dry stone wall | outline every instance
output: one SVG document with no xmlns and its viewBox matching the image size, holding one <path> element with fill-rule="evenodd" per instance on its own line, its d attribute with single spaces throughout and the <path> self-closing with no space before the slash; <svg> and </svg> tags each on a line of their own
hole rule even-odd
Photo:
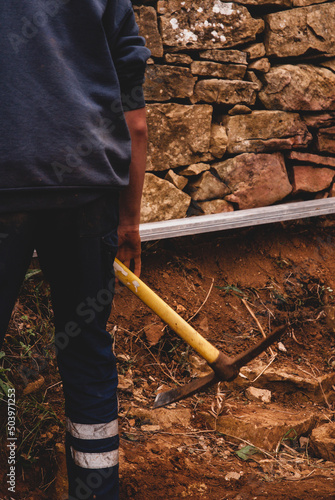
<svg viewBox="0 0 335 500">
<path fill-rule="evenodd" d="M 148 159 L 142 208 L 142 222 L 146 222 L 265 206 L 277 203 L 335 196 L 334 180 L 335 172 L 335 2 L 323 0 L 241 0 L 237 3 L 218 0 L 141 0 L 133 2 L 140 30 L 152 52 L 147 69 L 145 86 L 149 131 Z"/>
</svg>

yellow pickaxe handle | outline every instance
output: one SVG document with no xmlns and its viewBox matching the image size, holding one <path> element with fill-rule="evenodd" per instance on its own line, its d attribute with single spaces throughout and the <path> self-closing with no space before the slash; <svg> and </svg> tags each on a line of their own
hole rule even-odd
<svg viewBox="0 0 335 500">
<path fill-rule="evenodd" d="M 121 262 L 115 258 L 114 267 L 115 274 L 119 281 L 125 285 L 130 290 L 139 298 L 155 313 L 166 323 L 202 357 L 210 364 L 215 362 L 221 352 L 205 339 L 191 326 L 156 294 Z"/>
</svg>

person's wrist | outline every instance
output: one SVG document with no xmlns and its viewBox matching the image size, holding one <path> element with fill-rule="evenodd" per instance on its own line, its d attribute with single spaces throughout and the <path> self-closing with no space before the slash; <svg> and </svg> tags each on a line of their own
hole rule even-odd
<svg viewBox="0 0 335 500">
<path fill-rule="evenodd" d="M 128 231 L 139 231 L 139 224 L 123 224 L 122 222 L 120 223 L 119 224 L 119 230 Z"/>
</svg>

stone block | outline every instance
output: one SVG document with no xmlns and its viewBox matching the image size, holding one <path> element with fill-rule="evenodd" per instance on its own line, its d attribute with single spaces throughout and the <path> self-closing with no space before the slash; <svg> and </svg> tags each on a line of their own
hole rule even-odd
<svg viewBox="0 0 335 500">
<path fill-rule="evenodd" d="M 263 5 L 272 6 L 295 7 L 300 7 L 323 3 L 328 0 L 239 0 L 239 3 L 243 5 L 259 6 Z"/>
<path fill-rule="evenodd" d="M 194 0 L 186 0 L 182 3 L 178 0 L 167 0 L 158 2 L 158 10 L 161 15 L 161 31 L 164 44 L 177 50 L 190 49 L 218 49 L 226 47 L 231 47 L 254 40 L 259 33 L 264 30 L 264 21 L 260 19 L 254 19 L 246 8 L 236 3 L 229 3 L 218 0 Z"/>
<path fill-rule="evenodd" d="M 233 64 L 223 64 L 211 61 L 194 61 L 191 65 L 191 70 L 192 74 L 202 76 L 225 79 L 226 80 L 241 80 L 244 78 L 246 71 L 246 66 Z"/>
<path fill-rule="evenodd" d="M 329 0 L 292 0 L 292 6 L 295 7 L 302 7 L 317 4 L 324 3 L 328 1 Z"/>
<path fill-rule="evenodd" d="M 262 81 L 259 79 L 255 72 L 251 71 L 247 71 L 246 74 L 246 80 L 251 82 L 255 84 L 257 91 L 259 91 L 262 89 L 263 85 Z"/>
<path fill-rule="evenodd" d="M 200 58 L 224 63 L 229 63 L 236 64 L 247 65 L 247 56 L 246 52 L 235 50 L 217 50 L 208 50 L 200 52 Z"/>
<path fill-rule="evenodd" d="M 222 181 L 227 185 L 230 190 L 231 194 L 225 197 L 226 201 L 238 204 L 239 209 L 243 209 L 267 206 L 283 199 L 291 193 L 292 187 L 289 181 L 285 166 L 284 158 L 280 153 L 268 154 L 250 154 L 246 153 L 217 164 L 212 166 Z"/>
<path fill-rule="evenodd" d="M 261 6 L 259 5 L 274 6 L 279 6 L 290 7 L 292 4 L 292 0 L 243 0 L 239 1 L 242 5 Z"/>
<path fill-rule="evenodd" d="M 147 105 L 147 117 L 149 134 L 147 171 L 161 171 L 180 166 L 185 166 L 195 163 L 212 159 L 212 155 L 209 152 L 211 143 L 212 125 L 212 107 L 208 105 L 184 105 L 172 104 L 151 104 Z"/>
<path fill-rule="evenodd" d="M 317 129 L 326 127 L 330 127 L 335 124 L 335 112 L 330 112 L 328 113 L 324 112 L 322 113 L 304 114 L 303 119 L 306 124 L 309 128 Z"/>
<path fill-rule="evenodd" d="M 193 95 L 194 87 L 197 80 L 192 74 L 189 68 L 163 65 L 148 65 L 146 72 L 146 78 L 144 86 L 144 93 L 146 101 L 167 101 L 173 98 L 188 98 Z"/>
<path fill-rule="evenodd" d="M 196 163 L 198 164 L 193 164 L 180 171 L 179 174 L 187 177 L 199 175 L 204 172 L 211 169 L 209 164 L 201 163 Z"/>
<path fill-rule="evenodd" d="M 268 59 L 266 58 L 262 58 L 251 62 L 248 67 L 249 70 L 251 70 L 262 73 L 267 73 L 270 71 L 271 67 L 271 65 Z"/>
<path fill-rule="evenodd" d="M 319 151 L 325 153 L 335 154 L 335 126 L 327 128 L 319 129 L 317 136 L 317 146 Z"/>
<path fill-rule="evenodd" d="M 156 10 L 152 7 L 143 6 L 139 7 L 134 6 L 134 10 L 135 14 L 135 18 L 140 30 L 140 34 L 146 39 L 146 43 L 147 47 L 151 50 L 152 56 L 157 57 L 162 57 L 164 52 L 163 51 L 163 45 L 162 41 L 161 36 L 158 29 L 158 23 Z"/>
<path fill-rule="evenodd" d="M 229 212 L 233 212 L 235 210 L 234 209 L 233 205 L 226 201 L 221 199 L 215 199 L 217 200 L 213 200 L 204 202 L 198 202 L 199 207 L 200 207 L 204 214 L 205 215 L 209 215 L 219 213 Z"/>
<path fill-rule="evenodd" d="M 288 154 L 288 158 L 292 160 L 300 161 L 301 162 L 315 164 L 313 165 L 318 166 L 331 167 L 335 169 L 335 158 L 323 156 L 315 154 L 293 151 Z"/>
<path fill-rule="evenodd" d="M 166 62 L 170 64 L 183 65 L 189 66 L 193 61 L 193 60 L 189 55 L 185 54 L 174 54 L 166 53 L 165 58 Z"/>
<path fill-rule="evenodd" d="M 311 51 L 322 54 L 335 55 L 335 3 L 327 3 L 320 5 L 313 5 L 285 11 L 273 13 L 266 16 L 266 24 L 265 43 L 266 51 L 268 56 L 282 57 L 295 57 L 304 55 Z"/>
<path fill-rule="evenodd" d="M 226 151 L 228 143 L 228 139 L 225 127 L 214 123 L 212 126 L 211 138 L 210 151 L 215 158 L 222 158 Z"/>
<path fill-rule="evenodd" d="M 312 138 L 308 130 L 306 125 L 297 113 L 289 113 L 281 111 L 255 111 L 249 114 L 243 115 L 228 116 L 224 118 L 224 124 L 227 128 L 228 140 L 228 153 L 237 154 L 251 152 L 265 152 L 307 147 Z"/>
<path fill-rule="evenodd" d="M 264 86 L 259 95 L 261 101 L 267 109 L 276 109 L 290 111 L 322 111 L 320 110 L 330 111 L 335 109 L 335 73 L 326 68 L 322 68 L 309 65 L 284 65 L 272 68 L 268 73 L 264 75 Z"/>
<path fill-rule="evenodd" d="M 249 60 L 253 60 L 257 59 L 262 58 L 266 55 L 265 47 L 263 43 L 256 43 L 248 46 L 245 50 L 246 53 L 249 59 Z"/>
<path fill-rule="evenodd" d="M 320 63 L 321 66 L 324 67 L 325 67 L 335 72 L 335 59 L 331 59 Z"/>
<path fill-rule="evenodd" d="M 257 87 L 254 83 L 238 80 L 226 80 L 212 79 L 210 80 L 201 80 L 196 84 L 193 97 L 191 102 L 203 102 L 230 105 L 242 104 L 251 105 L 255 104 Z"/>
<path fill-rule="evenodd" d="M 189 184 L 189 191 L 192 199 L 196 201 L 202 201 L 215 199 L 222 198 L 230 192 L 229 188 L 221 181 L 211 173 L 207 171 L 202 174 L 200 178 L 193 182 Z"/>
<path fill-rule="evenodd" d="M 165 177 L 166 180 L 170 182 L 176 187 L 181 190 L 183 190 L 188 183 L 188 180 L 184 177 L 180 175 L 177 175 L 173 170 L 169 170 Z"/>
<path fill-rule="evenodd" d="M 141 210 L 141 223 L 151 222 L 165 220 L 184 218 L 186 215 L 191 199 L 187 194 L 178 189 L 169 181 L 158 178 L 153 174 L 147 173 L 145 177 Z"/>
<path fill-rule="evenodd" d="M 294 178 L 293 183 L 293 193 L 310 192 L 312 193 L 325 190 L 329 188 L 332 182 L 335 175 L 335 170 L 330 169 L 326 168 L 319 168 L 311 166 L 306 166 L 302 165 L 293 167 Z"/>
</svg>

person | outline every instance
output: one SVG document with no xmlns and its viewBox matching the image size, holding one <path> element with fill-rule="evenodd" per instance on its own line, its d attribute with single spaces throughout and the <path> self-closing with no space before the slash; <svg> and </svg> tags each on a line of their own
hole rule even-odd
<svg viewBox="0 0 335 500">
<path fill-rule="evenodd" d="M 119 498 L 118 457 L 117 380 L 116 362 L 112 350 L 112 338 L 106 327 L 114 291 L 113 262 L 116 254 L 128 266 L 132 263 L 136 274 L 140 274 L 140 258 L 139 215 L 146 160 L 147 133 L 142 85 L 149 52 L 139 34 L 130 0 L 27 0 L 0 3 L 0 55 L 0 345 L 3 340 L 20 287 L 35 248 L 43 273 L 50 284 L 55 326 L 55 342 L 58 366 L 62 380 L 65 399 L 67 468 L 69 483 L 68 500 L 82 499 L 113 500 Z"/>
</svg>

